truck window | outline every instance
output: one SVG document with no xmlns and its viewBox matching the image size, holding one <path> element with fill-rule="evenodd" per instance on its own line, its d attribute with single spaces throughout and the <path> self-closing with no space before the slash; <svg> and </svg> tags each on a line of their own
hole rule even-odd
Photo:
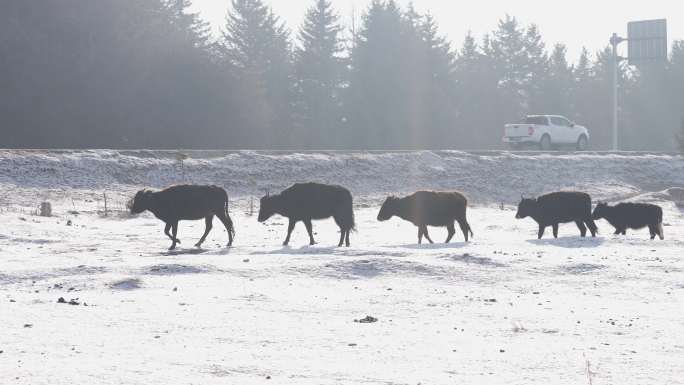
<svg viewBox="0 0 684 385">
<path fill-rule="evenodd" d="M 539 125 L 546 126 L 548 125 L 548 120 L 546 117 L 542 116 L 531 116 L 526 118 L 524 123 L 527 124 Z"/>
<path fill-rule="evenodd" d="M 557 126 L 565 126 L 569 127 L 570 125 L 569 121 L 567 119 L 559 117 L 552 117 L 550 118 L 552 123 Z"/>
</svg>

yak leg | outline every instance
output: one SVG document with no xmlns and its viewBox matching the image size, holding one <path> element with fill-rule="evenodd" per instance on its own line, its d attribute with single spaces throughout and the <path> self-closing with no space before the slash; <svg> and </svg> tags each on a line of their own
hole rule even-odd
<svg viewBox="0 0 684 385">
<path fill-rule="evenodd" d="M 452 239 L 455 233 L 455 228 L 454 223 L 447 224 L 448 236 L 445 242 L 446 243 L 448 244 Z"/>
<path fill-rule="evenodd" d="M 423 230 L 422 226 L 419 226 L 418 229 L 418 244 L 422 244 L 423 232 Z"/>
<path fill-rule="evenodd" d="M 291 236 L 291 234 L 294 229 L 297 222 L 296 220 L 292 219 L 289 220 L 289 221 L 286 239 L 285 240 L 283 244 L 283 246 L 287 246 L 289 244 Z"/>
<path fill-rule="evenodd" d="M 308 219 L 303 221 L 304 223 L 310 239 L 310 245 L 314 245 L 315 243 L 315 241 L 313 235 L 312 227 L 312 223 L 310 219 Z"/>
<path fill-rule="evenodd" d="M 596 236 L 598 232 L 598 228 L 596 224 L 593 219 L 590 218 L 584 221 L 585 223 L 592 235 L 592 237 L 596 237 Z"/>
<path fill-rule="evenodd" d="M 226 229 L 229 238 L 228 247 L 232 246 L 234 235 L 234 226 L 232 220 L 228 214 L 223 212 L 219 212 L 215 214 L 223 224 Z"/>
<path fill-rule="evenodd" d="M 560 224 L 556 223 L 552 225 L 553 233 L 554 238 L 558 238 L 558 235 L 559 225 Z"/>
<path fill-rule="evenodd" d="M 344 245 L 345 237 L 346 235 L 348 240 L 347 230 L 345 228 L 344 222 L 341 215 L 336 215 L 332 217 L 340 229 L 340 239 L 338 245 L 338 247 L 342 247 Z M 348 241 L 347 242 L 347 246 L 349 246 Z"/>
<path fill-rule="evenodd" d="M 627 229 L 626 227 L 621 229 L 621 234 L 623 235 L 627 235 L 626 231 Z"/>
<path fill-rule="evenodd" d="M 665 239 L 664 234 L 663 226 L 662 222 L 657 224 L 659 238 L 662 240 L 664 240 Z"/>
<path fill-rule="evenodd" d="M 174 239 L 170 233 L 171 227 L 172 227 L 170 223 L 166 223 L 164 231 L 165 235 L 167 235 L 167 237 L 173 241 Z"/>
<path fill-rule="evenodd" d="M 169 239 L 174 240 L 174 238 L 171 234 L 170 231 L 172 227 L 172 225 L 171 223 L 167 223 L 165 227 L 164 233 L 167 235 Z M 179 239 L 175 238 L 175 242 L 179 244 L 182 242 Z"/>
<path fill-rule="evenodd" d="M 469 240 L 469 237 L 470 227 L 465 219 L 466 218 L 463 219 L 458 221 L 460 227 L 464 235 L 465 241 L 466 242 L 470 241 Z"/>
<path fill-rule="evenodd" d="M 345 229 L 340 228 L 340 241 L 339 239 L 338 247 L 342 247 L 344 244 L 345 236 L 347 233 Z"/>
<path fill-rule="evenodd" d="M 344 220 L 349 216 L 343 214 L 338 214 L 333 217 L 336 223 L 340 229 L 341 234 L 340 237 L 340 241 L 337 247 L 341 247 L 346 244 L 347 248 L 350 246 L 349 233 L 351 232 L 351 228 L 348 220 Z"/>
<path fill-rule="evenodd" d="M 621 232 L 620 228 L 616 228 L 614 234 L 615 235 L 620 235 L 621 233 Z"/>
<path fill-rule="evenodd" d="M 587 229 L 587 228 L 583 222 L 581 221 L 576 221 L 576 224 L 580 231 L 581 235 L 581 237 L 586 237 Z"/>
<path fill-rule="evenodd" d="M 172 235 L 172 239 L 173 239 L 171 247 L 170 246 L 169 250 L 174 250 L 176 246 L 176 243 L 179 243 L 177 237 L 178 226 L 178 222 L 176 221 L 171 224 Z"/>
<path fill-rule="evenodd" d="M 205 219 L 205 231 L 203 235 L 199 241 L 194 245 L 199 248 L 202 245 L 213 226 L 213 214 L 208 216 Z"/>
<path fill-rule="evenodd" d="M 427 225 L 424 225 L 423 228 L 423 233 L 426 239 L 432 244 L 434 244 L 434 243 L 430 237 L 428 233 Z"/>
<path fill-rule="evenodd" d="M 649 227 L 650 237 L 651 240 L 654 240 L 656 236 L 657 234 L 658 236 L 658 229 L 657 225 L 653 224 L 651 224 L 647 227 Z"/>
<path fill-rule="evenodd" d="M 544 226 L 540 224 L 539 226 L 538 235 L 538 239 L 542 239 L 546 226 Z"/>
</svg>

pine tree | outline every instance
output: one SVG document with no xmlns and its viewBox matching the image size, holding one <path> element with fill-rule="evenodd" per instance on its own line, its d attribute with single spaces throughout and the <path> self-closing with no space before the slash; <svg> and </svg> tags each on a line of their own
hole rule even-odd
<svg viewBox="0 0 684 385">
<path fill-rule="evenodd" d="M 682 118 L 680 129 L 680 130 L 677 137 L 679 146 L 680 152 L 684 153 L 684 118 Z"/>
<path fill-rule="evenodd" d="M 592 64 L 591 79 L 591 87 L 586 99 L 587 105 L 587 120 L 586 125 L 590 128 L 592 147 L 599 148 L 610 149 L 612 142 L 612 93 L 613 87 L 612 83 L 613 75 L 613 55 L 610 47 L 607 47 L 597 53 Z M 619 106 L 624 107 L 623 103 L 626 86 L 624 73 L 621 70 L 619 84 Z M 625 118 L 625 110 L 621 109 L 619 115 L 622 123 Z M 625 127 L 621 123 L 620 127 Z"/>
<path fill-rule="evenodd" d="M 572 114 L 571 118 L 579 124 L 591 128 L 590 121 L 592 114 L 590 110 L 594 108 L 592 99 L 593 95 L 593 78 L 590 55 L 587 49 L 583 47 L 577 63 L 572 70 L 572 83 L 571 98 Z"/>
<path fill-rule="evenodd" d="M 526 51 L 525 32 L 514 17 L 506 15 L 505 19 L 499 21 L 498 27 L 492 34 L 488 45 L 484 47 L 485 53 L 493 62 L 495 72 L 493 75 L 497 78 L 500 95 L 499 99 L 498 114 L 504 117 L 508 120 L 517 119 L 527 112 L 528 96 L 526 92 L 530 78 L 528 56 Z"/>
<path fill-rule="evenodd" d="M 427 144 L 433 148 L 449 148 L 463 145 L 461 137 L 452 130 L 457 117 L 456 104 L 456 81 L 454 75 L 456 64 L 456 56 L 449 41 L 439 33 L 438 24 L 432 15 L 428 14 L 423 16 L 421 21 L 418 25 L 418 31 L 425 59 L 422 78 L 428 86 L 427 91 L 427 107 L 421 123 L 431 128 L 426 138 Z"/>
<path fill-rule="evenodd" d="M 57 2 L 0 2 L 0 60 L 3 64 L 0 73 L 0 114 L 6 124 L 0 127 L 0 146 L 7 147 L 29 146 L 34 147 L 171 147 L 227 146 L 226 117 L 230 116 L 238 126 L 241 119 L 233 114 L 236 109 L 231 97 L 233 86 L 221 77 L 210 59 L 207 47 L 206 25 L 187 8 L 189 2 L 181 0 L 117 1 L 92 1 L 64 0 Z M 216 122 L 221 122 L 222 132 L 216 129 Z M 16 131 L 6 133 L 3 127 Z M 213 84 L 222 84 L 221 90 Z"/>
<path fill-rule="evenodd" d="M 504 122 L 495 115 L 499 96 L 498 83 L 491 57 L 483 54 L 482 50 L 489 50 L 489 39 L 486 35 L 480 47 L 473 36 L 469 32 L 456 58 L 454 74 L 456 91 L 456 106 L 458 115 L 455 122 L 454 130 L 461 142 L 461 148 L 486 148 L 498 145 L 500 141 L 500 130 L 496 129 Z"/>
<path fill-rule="evenodd" d="M 542 113 L 548 108 L 547 103 L 546 95 L 543 94 L 544 85 L 551 77 L 549 65 L 549 60 L 544 43 L 537 26 L 534 23 L 525 30 L 523 46 L 526 54 L 522 63 L 524 82 L 524 90 L 526 101 L 526 113 Z"/>
<path fill-rule="evenodd" d="M 218 46 L 224 61 L 241 82 L 244 95 L 252 104 L 248 115 L 253 119 L 245 138 L 250 144 L 262 147 L 284 146 L 291 141 L 292 127 L 292 93 L 291 58 L 289 32 L 283 23 L 262 0 L 232 0 L 232 8 L 228 14 L 222 40 Z"/>
<path fill-rule="evenodd" d="M 667 73 L 667 86 L 665 91 L 667 99 L 669 100 L 670 113 L 674 118 L 681 120 L 681 127 L 679 133 L 679 147 L 684 154 L 684 98 L 681 97 L 684 95 L 684 40 L 678 40 L 673 43 Z"/>
<path fill-rule="evenodd" d="M 399 97 L 404 93 L 406 78 L 402 67 L 406 58 L 405 45 L 401 35 L 402 15 L 395 2 L 386 3 L 379 0 L 373 0 L 362 18 L 351 55 L 351 67 L 349 88 L 346 93 L 346 114 L 351 132 L 346 139 L 348 145 L 362 145 L 366 147 L 381 148 L 393 147 L 393 141 L 400 136 L 398 130 L 405 132 L 405 126 L 399 113 L 406 110 L 403 98 Z"/>
<path fill-rule="evenodd" d="M 537 102 L 540 111 L 545 111 L 547 113 L 564 115 L 574 120 L 572 93 L 574 86 L 572 67 L 568 64 L 566 56 L 567 48 L 562 44 L 556 44 L 548 62 L 548 71 L 542 85 L 541 98 Z"/>
<path fill-rule="evenodd" d="M 195 12 L 187 12 L 192 4 L 192 0 L 163 0 L 163 4 L 166 11 L 170 13 L 169 21 L 170 19 L 178 31 L 184 35 L 184 40 L 191 42 L 194 47 L 201 48 L 204 52 L 208 52 L 210 47 L 211 31 L 210 23 L 202 19 L 199 13 Z"/>
<path fill-rule="evenodd" d="M 351 127 L 357 135 L 357 141 L 370 144 L 376 148 L 425 148 L 444 147 L 446 142 L 444 134 L 453 123 L 454 109 L 453 54 L 447 41 L 439 35 L 436 23 L 432 17 L 420 14 L 410 5 L 405 12 L 393 1 L 376 1 L 372 2 L 368 11 L 364 16 L 351 57 L 351 73 L 347 101 L 347 109 Z"/>
<path fill-rule="evenodd" d="M 332 4 L 327 0 L 315 0 L 315 4 L 308 10 L 304 21 L 299 32 L 299 45 L 295 51 L 295 65 L 296 73 L 299 126 L 302 132 L 299 143 L 308 147 L 336 145 L 336 141 L 341 124 L 342 114 L 341 94 L 346 80 L 345 65 L 343 56 L 344 48 L 341 34 L 343 29 L 339 21 L 339 17 L 332 8 Z"/>
</svg>

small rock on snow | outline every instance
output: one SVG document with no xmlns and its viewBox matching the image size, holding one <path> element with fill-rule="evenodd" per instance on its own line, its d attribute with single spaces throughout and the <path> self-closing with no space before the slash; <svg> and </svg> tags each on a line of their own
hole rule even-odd
<svg viewBox="0 0 684 385">
<path fill-rule="evenodd" d="M 374 317 L 370 316 L 366 316 L 365 318 L 357 320 L 355 318 L 354 322 L 361 323 L 374 323 L 378 321 L 378 319 Z"/>
</svg>

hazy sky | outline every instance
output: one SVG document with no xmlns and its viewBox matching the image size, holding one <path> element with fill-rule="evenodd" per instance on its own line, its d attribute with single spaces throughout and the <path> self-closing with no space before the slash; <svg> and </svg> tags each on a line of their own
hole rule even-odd
<svg viewBox="0 0 684 385">
<path fill-rule="evenodd" d="M 586 46 L 593 53 L 608 44 L 609 37 L 615 32 L 626 35 L 627 21 L 647 19 L 664 18 L 668 19 L 668 31 L 670 39 L 684 39 L 684 0 L 629 0 L 625 1 L 613 0 L 479 0 L 472 1 L 442 0 L 413 0 L 414 6 L 421 12 L 430 11 L 436 18 L 442 31 L 458 48 L 469 29 L 477 36 L 481 36 L 495 28 L 498 20 L 508 14 L 516 17 L 524 24 L 537 23 L 548 47 L 560 41 L 568 45 L 571 62 L 578 56 L 582 46 Z M 291 30 L 296 31 L 304 15 L 306 8 L 313 4 L 315 0 L 265 0 L 273 7 L 274 11 L 286 21 Z M 230 0 L 193 0 L 195 9 L 201 12 L 202 16 L 216 28 L 223 26 Z M 353 9 L 359 14 L 365 10 L 371 0 L 331 0 L 334 6 L 348 25 Z M 398 4 L 407 5 L 409 0 L 398 0 Z"/>
</svg>

